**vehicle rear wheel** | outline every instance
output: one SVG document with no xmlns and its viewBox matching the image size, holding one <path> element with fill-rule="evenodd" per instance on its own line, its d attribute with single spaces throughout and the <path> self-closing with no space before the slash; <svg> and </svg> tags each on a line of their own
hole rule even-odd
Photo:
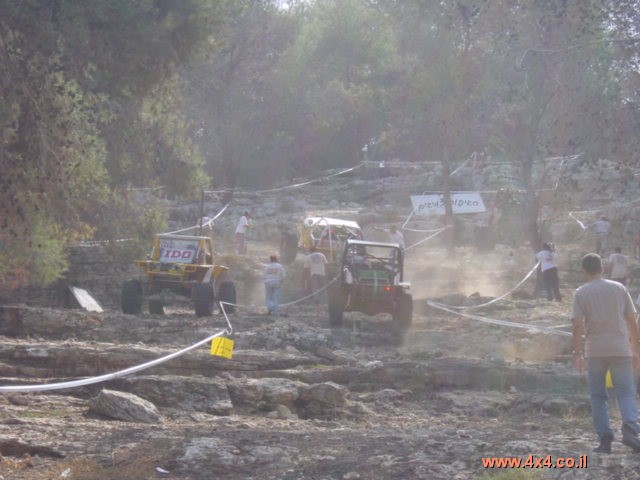
<svg viewBox="0 0 640 480">
<path fill-rule="evenodd" d="M 344 293 L 337 291 L 330 292 L 328 294 L 328 299 L 329 323 L 331 327 L 337 328 L 342 326 L 343 322 L 343 315 L 345 303 Z"/>
<path fill-rule="evenodd" d="M 226 302 L 232 304 L 236 304 L 236 290 L 234 282 L 230 281 L 225 281 L 220 284 L 218 291 L 217 302 Z M 225 305 L 223 310 L 227 313 L 235 313 L 235 305 Z"/>
<path fill-rule="evenodd" d="M 392 315 L 394 323 L 402 330 L 406 330 L 410 328 L 412 323 L 412 313 L 413 309 L 412 296 L 407 294 L 401 294 L 396 302 L 395 310 Z"/>
<path fill-rule="evenodd" d="M 214 300 L 214 296 L 212 284 L 208 282 L 204 283 L 199 283 L 194 286 L 193 296 L 196 317 L 211 316 L 213 312 Z"/>
<path fill-rule="evenodd" d="M 123 284 L 121 294 L 121 307 L 124 314 L 137 314 L 141 312 L 143 297 L 143 290 L 141 282 L 137 280 L 128 280 Z"/>
<path fill-rule="evenodd" d="M 152 314 L 159 315 L 163 315 L 164 313 L 164 306 L 162 300 L 149 300 L 149 306 L 148 304 L 149 313 Z"/>
</svg>

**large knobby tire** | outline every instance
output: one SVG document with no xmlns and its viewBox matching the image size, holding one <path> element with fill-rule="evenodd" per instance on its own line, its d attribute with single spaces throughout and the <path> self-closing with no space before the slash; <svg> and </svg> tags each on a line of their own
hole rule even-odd
<svg viewBox="0 0 640 480">
<path fill-rule="evenodd" d="M 412 321 L 412 315 L 413 309 L 412 296 L 407 294 L 401 294 L 396 302 L 395 310 L 393 313 L 393 320 L 397 327 L 402 330 L 407 330 L 411 327 Z"/>
<path fill-rule="evenodd" d="M 232 304 L 236 304 L 236 290 L 234 282 L 230 281 L 225 281 L 220 284 L 218 291 L 217 302 L 226 302 Z M 235 312 L 235 305 L 224 305 L 224 311 L 230 314 Z"/>
<path fill-rule="evenodd" d="M 292 263 L 295 259 L 297 255 L 298 243 L 298 239 L 296 234 L 285 232 L 282 234 L 279 251 L 280 260 L 283 264 L 287 265 Z"/>
<path fill-rule="evenodd" d="M 141 282 L 137 280 L 128 280 L 123 284 L 121 292 L 121 307 L 124 314 L 139 314 L 142 308 L 143 294 L 143 290 Z"/>
<path fill-rule="evenodd" d="M 337 328 L 342 326 L 343 322 L 343 315 L 345 303 L 344 294 L 338 291 L 329 291 L 328 294 L 328 303 L 329 321 L 330 327 Z"/>
<path fill-rule="evenodd" d="M 164 306 L 162 300 L 149 300 L 148 309 L 150 314 L 155 315 L 164 315 Z"/>
<path fill-rule="evenodd" d="M 199 283 L 194 286 L 193 296 L 196 317 L 211 316 L 213 312 L 214 300 L 214 296 L 212 284 L 208 282 L 202 282 L 204 283 Z"/>
</svg>

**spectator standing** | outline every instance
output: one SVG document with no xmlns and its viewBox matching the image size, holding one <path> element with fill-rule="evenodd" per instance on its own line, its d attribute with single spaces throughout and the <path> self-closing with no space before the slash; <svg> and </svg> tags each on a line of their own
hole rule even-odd
<svg viewBox="0 0 640 480">
<path fill-rule="evenodd" d="M 322 252 L 318 252 L 315 246 L 311 246 L 309 255 L 305 258 L 304 271 L 310 293 L 314 294 L 316 294 L 311 299 L 317 304 L 321 303 L 325 299 L 324 291 L 317 293 L 320 290 L 325 286 L 326 278 L 326 273 L 328 262 L 326 257 Z"/>
<path fill-rule="evenodd" d="M 607 251 L 608 245 L 608 241 L 611 228 L 611 224 L 606 216 L 602 216 L 590 226 L 595 236 L 595 245 L 597 254 L 602 255 Z"/>
<path fill-rule="evenodd" d="M 199 234 L 204 234 L 211 235 L 213 228 L 213 217 L 205 216 L 203 216 L 200 221 L 201 233 Z"/>
<path fill-rule="evenodd" d="M 626 286 L 629 273 L 630 261 L 628 257 L 621 253 L 621 247 L 616 247 L 615 252 L 610 255 L 607 262 L 607 271 L 610 279 L 621 283 Z"/>
<path fill-rule="evenodd" d="M 250 221 L 250 213 L 247 211 L 245 211 L 238 221 L 236 227 L 235 232 L 237 247 L 238 254 L 245 255 L 247 251 L 246 242 L 246 230 L 251 226 Z"/>
<path fill-rule="evenodd" d="M 389 236 L 389 241 L 392 243 L 397 243 L 403 251 L 405 247 L 405 243 L 403 234 L 397 229 L 395 225 L 391 225 L 388 229 L 383 228 L 378 226 L 374 227 L 374 230 L 386 232 Z"/>
<path fill-rule="evenodd" d="M 269 260 L 269 264 L 263 269 L 263 280 L 265 287 L 265 302 L 267 309 L 268 315 L 273 315 L 277 318 L 279 315 L 279 311 L 280 295 L 282 284 L 286 275 L 283 267 L 278 261 L 277 256 L 272 255 Z"/>
<path fill-rule="evenodd" d="M 562 299 L 559 289 L 559 278 L 554 245 L 550 243 L 544 243 L 541 250 L 535 255 L 540 265 L 540 270 L 542 274 L 542 279 L 547 295 L 547 299 L 551 302 L 554 298 L 558 301 L 561 301 Z"/>
<path fill-rule="evenodd" d="M 622 419 L 622 443 L 628 446 L 635 452 L 640 452 L 638 414 L 635 391 L 633 370 L 640 366 L 640 360 L 638 356 L 636 312 L 628 291 L 624 285 L 602 278 L 603 271 L 601 256 L 591 253 L 582 258 L 582 266 L 587 282 L 576 290 L 573 300 L 572 317 L 573 329 L 574 365 L 578 372 L 583 373 L 586 364 L 594 427 L 599 439 L 599 444 L 594 451 L 601 453 L 611 453 L 611 446 L 614 436 L 610 425 L 606 384 L 607 370 L 611 372 L 613 387 Z"/>
</svg>

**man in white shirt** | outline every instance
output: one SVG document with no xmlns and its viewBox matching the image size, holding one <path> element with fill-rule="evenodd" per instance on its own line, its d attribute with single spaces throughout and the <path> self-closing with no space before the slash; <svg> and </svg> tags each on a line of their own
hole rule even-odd
<svg viewBox="0 0 640 480">
<path fill-rule="evenodd" d="M 252 225 L 249 223 L 250 215 L 247 210 L 240 218 L 236 226 L 235 233 L 238 251 L 238 254 L 242 255 L 246 254 L 247 250 L 246 245 L 246 239 L 245 235 L 246 233 L 246 229 Z"/>
<path fill-rule="evenodd" d="M 382 231 L 386 232 L 389 236 L 389 241 L 392 243 L 397 243 L 403 251 L 405 247 L 404 237 L 402 233 L 398 230 L 395 225 L 392 225 L 387 229 L 379 227 L 374 227 L 374 230 Z"/>
<path fill-rule="evenodd" d="M 562 299 L 559 289 L 559 279 L 558 272 L 553 244 L 548 243 L 544 243 L 541 251 L 536 254 L 536 258 L 540 264 L 540 270 L 542 274 L 542 279 L 547 295 L 547 299 L 551 302 L 555 295 L 556 301 L 561 301 Z"/>
<path fill-rule="evenodd" d="M 625 286 L 629 273 L 630 262 L 628 257 L 621 253 L 621 247 L 616 247 L 615 252 L 610 255 L 607 262 L 607 272 L 610 279 L 621 283 Z"/>
<path fill-rule="evenodd" d="M 270 258 L 270 263 L 264 268 L 262 276 L 265 288 L 265 303 L 269 314 L 278 317 L 279 311 L 280 293 L 283 281 L 286 275 L 283 266 L 278 261 L 277 256 L 273 255 Z"/>
<path fill-rule="evenodd" d="M 305 278 L 308 282 L 308 288 L 312 294 L 317 292 L 324 287 L 326 279 L 326 270 L 328 263 L 326 256 L 322 252 L 318 252 L 315 246 L 311 246 L 309 255 L 305 258 L 304 269 L 304 274 Z M 322 291 L 313 296 L 312 299 L 317 305 L 324 301 L 324 291 Z"/>
</svg>

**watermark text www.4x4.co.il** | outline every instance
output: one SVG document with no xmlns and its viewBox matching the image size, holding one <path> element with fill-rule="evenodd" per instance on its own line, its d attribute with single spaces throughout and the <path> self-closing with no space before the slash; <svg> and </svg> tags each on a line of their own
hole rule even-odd
<svg viewBox="0 0 640 480">
<path fill-rule="evenodd" d="M 552 469 L 587 469 L 587 455 L 581 455 L 577 458 L 573 457 L 559 457 L 555 458 L 550 455 L 544 456 L 538 456 L 530 455 L 527 457 L 486 457 L 481 458 L 483 467 L 488 469 L 493 468 L 497 469 L 504 468 L 516 468 L 527 469 L 525 468 L 537 469 L 545 468 Z"/>
</svg>

